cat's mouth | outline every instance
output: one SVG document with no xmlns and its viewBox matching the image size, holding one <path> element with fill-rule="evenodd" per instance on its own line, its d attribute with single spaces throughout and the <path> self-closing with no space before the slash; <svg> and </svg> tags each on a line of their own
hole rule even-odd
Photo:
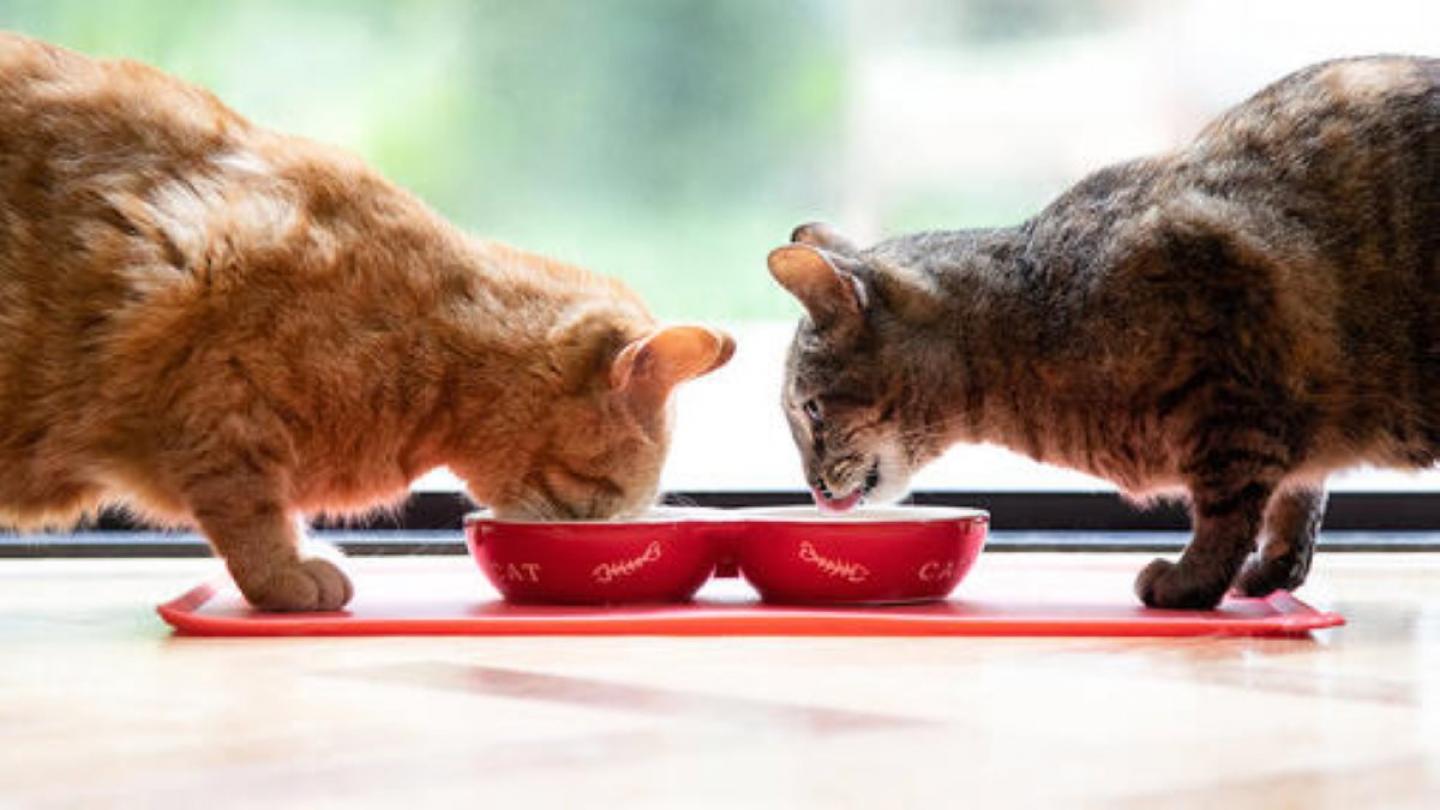
<svg viewBox="0 0 1440 810">
<path fill-rule="evenodd" d="M 812 496 L 819 508 L 823 511 L 839 513 L 852 509 L 880 485 L 881 480 L 878 460 L 869 469 L 860 485 L 846 495 L 837 497 L 823 481 L 817 482 L 812 488 Z"/>
</svg>

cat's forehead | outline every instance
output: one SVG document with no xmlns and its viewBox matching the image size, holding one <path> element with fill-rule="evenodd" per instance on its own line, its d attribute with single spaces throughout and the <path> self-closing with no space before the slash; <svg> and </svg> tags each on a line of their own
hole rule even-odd
<svg viewBox="0 0 1440 810">
<path fill-rule="evenodd" d="M 807 317 L 800 323 L 788 350 L 786 364 L 787 390 L 797 394 L 809 393 L 827 388 L 839 378 L 853 371 L 853 350 L 837 344 L 814 326 Z"/>
<path fill-rule="evenodd" d="M 798 326 L 790 345 L 789 352 L 790 362 L 796 366 L 822 364 L 828 362 L 839 353 L 833 341 L 828 339 L 822 331 L 816 328 L 809 318 L 803 318 Z"/>
</svg>

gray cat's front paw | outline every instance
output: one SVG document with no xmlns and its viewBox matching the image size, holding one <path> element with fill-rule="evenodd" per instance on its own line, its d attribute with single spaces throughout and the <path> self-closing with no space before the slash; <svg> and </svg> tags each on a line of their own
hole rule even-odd
<svg viewBox="0 0 1440 810">
<path fill-rule="evenodd" d="M 317 558 L 303 559 L 299 564 L 277 570 L 258 582 L 239 583 L 243 594 L 252 605 L 262 610 L 290 612 L 338 610 L 348 603 L 353 594 L 353 587 L 344 572 L 332 562 Z"/>
<path fill-rule="evenodd" d="M 1135 583 L 1135 592 L 1145 605 L 1156 608 L 1196 610 L 1207 610 L 1216 606 L 1224 595 L 1227 583 L 1216 584 L 1187 577 L 1185 569 L 1167 560 L 1155 559 L 1140 572 Z"/>
<path fill-rule="evenodd" d="M 1304 583 L 1308 574 L 1310 556 L 1289 551 L 1279 556 L 1267 559 L 1259 553 L 1253 554 L 1246 562 L 1237 580 L 1236 590 L 1245 596 L 1264 597 L 1277 590 L 1294 590 Z"/>
</svg>

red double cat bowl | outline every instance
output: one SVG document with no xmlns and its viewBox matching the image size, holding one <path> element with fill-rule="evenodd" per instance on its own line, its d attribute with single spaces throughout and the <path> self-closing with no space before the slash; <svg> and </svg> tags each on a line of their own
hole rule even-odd
<svg viewBox="0 0 1440 810">
<path fill-rule="evenodd" d="M 861 510 L 835 515 L 821 514 L 811 507 L 750 511 L 736 523 L 732 539 L 740 573 L 766 602 L 819 604 L 828 603 L 861 604 L 921 602 L 945 598 L 969 571 L 984 545 L 988 528 L 988 513 L 976 510 L 925 507 Z"/>
<path fill-rule="evenodd" d="M 466 518 L 466 542 L 481 570 L 508 600 L 528 603 L 609 604 L 687 602 L 718 569 L 723 577 L 737 571 L 769 602 L 820 604 L 869 604 L 919 602 L 945 598 L 968 572 L 983 546 L 988 528 L 988 514 L 978 510 L 923 507 L 864 509 L 840 515 L 823 514 L 812 507 L 753 510 L 657 510 L 638 520 L 609 522 L 511 522 L 479 514 Z"/>
<path fill-rule="evenodd" d="M 527 603 L 609 604 L 688 601 L 715 571 L 719 555 L 711 538 L 693 530 L 692 522 L 677 514 L 658 510 L 643 519 L 619 522 L 529 522 L 500 520 L 480 514 L 468 516 L 465 523 L 466 544 L 482 571 L 508 601 Z"/>
</svg>

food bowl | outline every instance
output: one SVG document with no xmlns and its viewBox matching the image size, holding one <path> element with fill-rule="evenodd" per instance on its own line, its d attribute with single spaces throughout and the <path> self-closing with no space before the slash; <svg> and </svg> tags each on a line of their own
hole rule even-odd
<svg viewBox="0 0 1440 810">
<path fill-rule="evenodd" d="M 797 604 L 903 604 L 941 599 L 950 594 L 974 564 L 986 540 L 989 516 L 981 510 L 934 507 L 866 508 L 839 514 L 821 512 L 812 506 L 755 510 L 737 510 L 732 542 L 740 573 L 767 602 Z"/>
<path fill-rule="evenodd" d="M 714 572 L 719 553 L 713 537 L 693 529 L 696 515 L 692 510 L 657 509 L 639 518 L 623 521 L 563 521 L 541 522 L 498 519 L 484 512 L 467 516 L 465 523 L 466 542 L 473 558 L 506 600 L 523 603 L 602 604 L 667 603 L 688 601 Z"/>
<path fill-rule="evenodd" d="M 466 518 L 466 544 L 482 571 L 508 601 L 527 603 L 589 604 L 676 603 L 690 600 L 711 575 L 743 577 L 767 602 L 816 605 L 913 603 L 945 598 L 969 571 L 985 542 L 989 515 L 979 510 L 932 507 L 867 508 L 841 514 L 823 513 L 813 507 L 728 510 L 657 509 L 637 519 L 618 521 L 565 521 L 547 522 L 504 520 L 480 512 Z"/>
</svg>

